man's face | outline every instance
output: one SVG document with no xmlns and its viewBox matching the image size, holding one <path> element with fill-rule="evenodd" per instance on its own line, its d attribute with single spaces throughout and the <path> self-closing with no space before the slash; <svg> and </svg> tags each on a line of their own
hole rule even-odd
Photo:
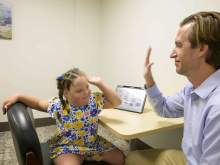
<svg viewBox="0 0 220 165">
<path fill-rule="evenodd" d="M 191 28 L 192 24 L 187 24 L 183 26 L 178 30 L 175 40 L 175 47 L 173 51 L 170 56 L 170 58 L 174 58 L 175 62 L 176 70 L 176 72 L 182 75 L 184 75 L 188 77 L 195 71 L 198 69 L 199 63 L 199 59 L 198 61 L 199 55 L 199 48 L 191 48 L 191 43 L 189 42 L 188 35 Z"/>
</svg>

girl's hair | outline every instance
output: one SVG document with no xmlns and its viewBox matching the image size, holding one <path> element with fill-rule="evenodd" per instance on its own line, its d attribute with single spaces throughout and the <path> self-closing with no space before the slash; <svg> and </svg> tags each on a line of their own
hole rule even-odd
<svg viewBox="0 0 220 165">
<path fill-rule="evenodd" d="M 63 107 L 64 108 L 67 106 L 65 105 L 69 102 L 65 99 L 64 100 L 63 94 L 64 96 L 64 91 L 65 89 L 69 90 L 71 85 L 76 78 L 80 76 L 85 76 L 86 78 L 86 74 L 82 71 L 77 68 L 72 68 L 74 69 L 71 69 L 61 75 L 62 76 L 57 77 L 57 83 L 58 95 L 60 100 Z"/>
</svg>

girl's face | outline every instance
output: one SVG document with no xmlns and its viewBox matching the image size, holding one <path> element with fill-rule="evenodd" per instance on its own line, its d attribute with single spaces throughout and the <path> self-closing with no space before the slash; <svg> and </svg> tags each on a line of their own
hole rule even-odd
<svg viewBox="0 0 220 165">
<path fill-rule="evenodd" d="M 73 105 L 80 106 L 87 105 L 89 103 L 89 99 L 91 94 L 91 90 L 90 90 L 88 81 L 86 77 L 84 76 L 80 76 L 73 80 L 69 90 L 68 89 L 64 90 L 64 95 L 70 104 L 75 104 Z"/>
</svg>

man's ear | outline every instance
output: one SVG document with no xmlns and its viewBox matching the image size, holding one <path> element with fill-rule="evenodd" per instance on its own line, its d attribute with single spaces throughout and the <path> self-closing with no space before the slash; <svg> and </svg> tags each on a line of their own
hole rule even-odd
<svg viewBox="0 0 220 165">
<path fill-rule="evenodd" d="M 200 47 L 199 52 L 200 50 L 200 55 L 202 56 L 206 56 L 207 55 L 209 50 L 209 46 L 206 44 L 201 44 Z"/>
</svg>

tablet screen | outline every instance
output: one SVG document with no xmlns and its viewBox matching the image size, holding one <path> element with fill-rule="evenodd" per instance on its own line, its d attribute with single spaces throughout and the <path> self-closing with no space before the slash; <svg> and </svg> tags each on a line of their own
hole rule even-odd
<svg viewBox="0 0 220 165">
<path fill-rule="evenodd" d="M 142 87 L 125 86 L 117 86 L 116 91 L 117 93 L 120 97 L 122 101 L 122 103 L 117 107 L 115 108 L 119 109 L 124 110 L 135 112 L 141 113 L 142 111 L 143 113 L 146 97 L 146 93 L 145 89 L 141 88 Z"/>
</svg>

